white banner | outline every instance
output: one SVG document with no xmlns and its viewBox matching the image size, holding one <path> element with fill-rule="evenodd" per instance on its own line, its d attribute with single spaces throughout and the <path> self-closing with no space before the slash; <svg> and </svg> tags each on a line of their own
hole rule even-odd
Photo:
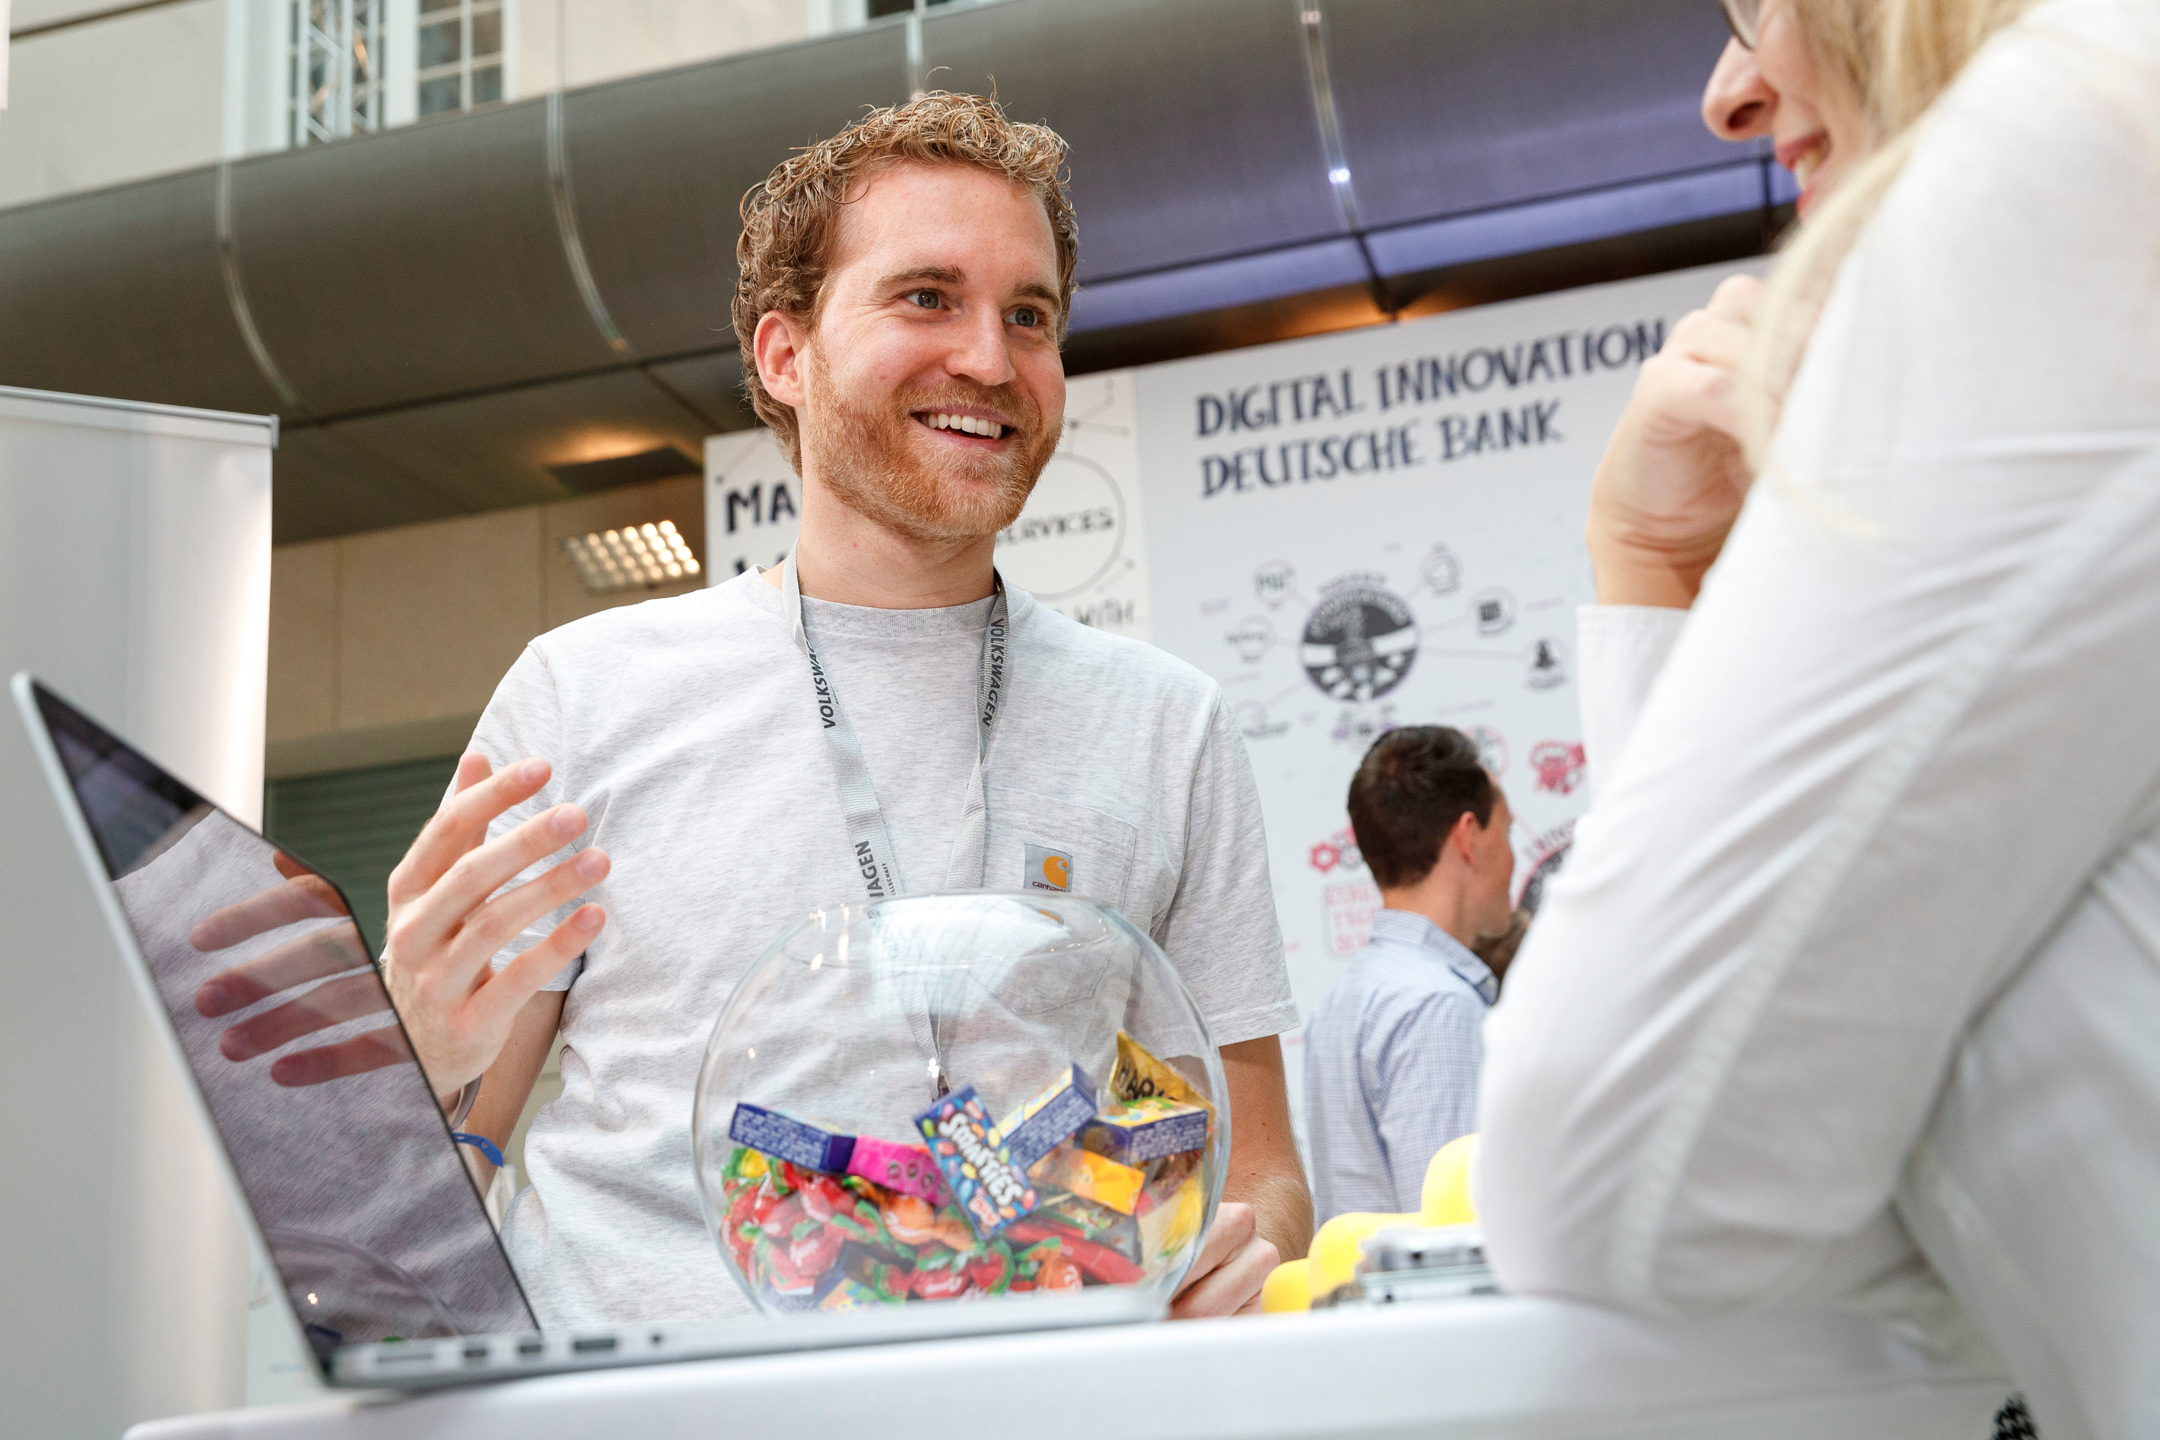
<svg viewBox="0 0 2160 1440">
<path fill-rule="evenodd" d="M 1307 1015 L 1366 936 L 1379 898 L 1348 829 L 1346 786 L 1366 748 L 1387 728 L 1446 723 L 1475 737 L 1515 810 L 1519 884 L 1566 839 L 1587 798 L 1573 670 L 1576 606 L 1594 597 L 1582 531 L 1591 474 L 1645 359 L 1682 314 L 1701 305 L 1729 266 L 1670 274 L 1148 368 L 1139 386 L 1139 442 L 1154 550 L 1153 639 L 1222 682 L 1247 739 L 1266 818 L 1269 858 L 1296 998 Z"/>
<path fill-rule="evenodd" d="M 1064 434 L 1019 519 L 998 537 L 996 556 L 1001 575 L 1045 604 L 1089 625 L 1145 640 L 1151 638 L 1146 522 L 1143 511 L 1133 395 L 1133 370 L 1092 374 L 1071 380 L 1068 390 Z"/>
<path fill-rule="evenodd" d="M 768 430 L 762 429 L 711 436 L 705 442 L 706 541 L 703 560 L 708 585 L 721 584 L 753 566 L 777 566 L 793 545 L 800 529 L 800 481 Z"/>
</svg>

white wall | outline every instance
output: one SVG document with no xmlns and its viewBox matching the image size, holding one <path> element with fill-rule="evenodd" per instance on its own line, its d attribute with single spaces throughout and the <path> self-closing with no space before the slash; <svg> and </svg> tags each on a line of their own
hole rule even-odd
<svg viewBox="0 0 2160 1440">
<path fill-rule="evenodd" d="M 0 113 L 0 208 L 283 148 L 287 143 L 290 0 L 178 0 L 29 37 L 13 44 L 8 108 Z M 770 46 L 862 23 L 864 0 L 506 0 L 505 98 L 513 100 Z M 414 120 L 414 0 L 388 0 L 388 123 Z M 121 0 L 15 0 L 11 24 L 16 33 L 112 10 Z"/>
<path fill-rule="evenodd" d="M 543 94 L 554 85 L 569 88 L 674 67 L 798 39 L 811 34 L 811 12 L 822 0 L 547 0 L 516 0 L 510 43 L 516 48 L 508 66 L 521 95 Z"/>
<path fill-rule="evenodd" d="M 0 1423 L 7 1435 L 109 1440 L 138 1419 L 240 1404 L 244 1394 L 247 1244 L 231 1195 L 186 1092 L 109 940 L 11 704 L 0 715 L 0 975 L 11 1019 L 0 1063 Z M 0 388 L 0 677 L 27 667 L 245 820 L 260 819 L 268 620 L 271 459 L 266 425 L 46 399 Z"/>
<path fill-rule="evenodd" d="M 0 114 L 0 207 L 200 166 L 218 159 L 223 132 L 224 0 L 189 0 L 18 40 L 12 44 L 9 107 Z M 87 7 L 17 0 L 11 24 L 18 33 Z"/>
</svg>

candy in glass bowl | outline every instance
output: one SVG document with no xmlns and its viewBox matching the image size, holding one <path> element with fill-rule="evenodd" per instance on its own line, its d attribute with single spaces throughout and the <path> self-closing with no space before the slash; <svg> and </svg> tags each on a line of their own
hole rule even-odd
<svg viewBox="0 0 2160 1440">
<path fill-rule="evenodd" d="M 693 1116 L 693 1151 L 705 1220 L 737 1282 L 766 1314 L 851 1311 L 929 1302 L 1053 1296 L 1103 1286 L 1144 1287 L 1168 1301 L 1196 1255 L 1219 1198 L 1228 1140 L 1223 1071 L 1205 1022 L 1178 974 L 1151 939 L 1110 907 L 1047 892 L 928 894 L 820 910 L 779 934 L 734 990 L 708 1041 Z"/>
</svg>

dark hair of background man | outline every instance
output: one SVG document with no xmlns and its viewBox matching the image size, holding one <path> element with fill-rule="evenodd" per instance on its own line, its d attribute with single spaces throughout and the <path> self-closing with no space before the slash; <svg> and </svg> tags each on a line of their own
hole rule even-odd
<svg viewBox="0 0 2160 1440">
<path fill-rule="evenodd" d="M 1473 814 L 1481 828 L 1490 823 L 1497 789 L 1481 763 L 1476 744 L 1461 732 L 1446 726 L 1409 726 L 1390 731 L 1373 742 L 1350 784 L 1348 810 L 1359 849 L 1377 884 L 1385 890 L 1406 887 L 1422 881 L 1437 862 L 1442 842 L 1464 812 Z"/>
</svg>

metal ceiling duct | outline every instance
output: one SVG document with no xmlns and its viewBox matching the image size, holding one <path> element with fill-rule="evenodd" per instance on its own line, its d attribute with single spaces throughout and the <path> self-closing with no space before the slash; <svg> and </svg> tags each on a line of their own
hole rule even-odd
<svg viewBox="0 0 2160 1440">
<path fill-rule="evenodd" d="M 286 426 L 278 470 L 278 539 L 301 539 L 561 496 L 556 468 L 674 445 L 694 454 L 703 434 L 747 424 L 729 315 L 739 196 L 788 152 L 921 85 L 996 92 L 1014 116 L 1048 121 L 1069 139 L 1083 244 L 1075 329 L 1094 331 L 1346 285 L 1364 285 L 1389 308 L 1409 277 L 1471 261 L 1766 208 L 1784 199 L 1765 156 L 1712 141 L 1695 116 L 1700 85 L 1725 35 L 1714 5 L 1685 0 L 1000 0 L 385 132 L 0 212 L 0 383 L 278 414 Z"/>
</svg>

